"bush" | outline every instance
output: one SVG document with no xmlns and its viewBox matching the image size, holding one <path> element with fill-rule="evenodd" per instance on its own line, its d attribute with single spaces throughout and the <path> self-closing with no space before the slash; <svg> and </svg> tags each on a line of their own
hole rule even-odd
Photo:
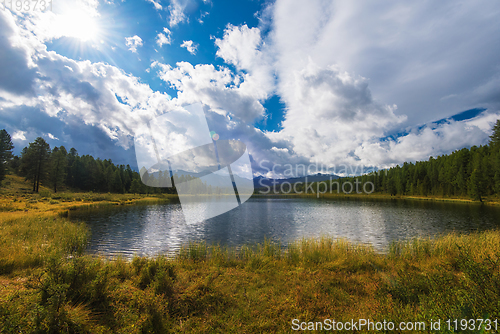
<svg viewBox="0 0 500 334">
<path fill-rule="evenodd" d="M 139 288 L 143 290 L 151 286 L 157 294 L 162 294 L 168 297 L 172 296 L 173 288 L 173 282 L 175 279 L 175 274 L 173 265 L 164 257 L 158 257 L 155 259 L 151 259 L 135 257 L 132 262 L 132 266 L 134 267 L 137 277 L 136 283 Z"/>
<path fill-rule="evenodd" d="M 47 198 L 51 196 L 51 195 L 50 191 L 46 190 L 42 190 L 38 192 L 40 193 L 39 194 L 41 198 Z"/>
</svg>

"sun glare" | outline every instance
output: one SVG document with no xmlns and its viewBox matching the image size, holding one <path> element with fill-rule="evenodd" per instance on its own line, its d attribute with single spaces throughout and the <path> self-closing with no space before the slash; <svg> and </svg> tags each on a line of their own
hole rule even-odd
<svg viewBox="0 0 500 334">
<path fill-rule="evenodd" d="M 80 12 L 69 12 L 61 15 L 59 23 L 59 27 L 61 30 L 61 32 L 64 36 L 76 38 L 82 41 L 86 41 L 93 40 L 97 39 L 99 32 L 98 24 L 95 19 L 90 15 L 84 11 Z"/>
</svg>

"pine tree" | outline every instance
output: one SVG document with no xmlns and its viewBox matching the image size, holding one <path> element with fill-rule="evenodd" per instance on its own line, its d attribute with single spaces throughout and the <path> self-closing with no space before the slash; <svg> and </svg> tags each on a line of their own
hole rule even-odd
<svg viewBox="0 0 500 334">
<path fill-rule="evenodd" d="M 120 170 L 118 169 L 116 169 L 114 173 L 111 174 L 110 187 L 110 192 L 119 193 L 123 193 L 123 186 L 120 174 Z"/>
<path fill-rule="evenodd" d="M 496 123 L 493 128 L 493 132 L 491 136 L 490 137 L 490 141 L 489 143 L 490 147 L 496 150 L 500 149 L 500 119 L 496 121 Z"/>
<path fill-rule="evenodd" d="M 49 176 L 55 192 L 57 192 L 57 188 L 63 184 L 66 177 L 66 169 L 67 165 L 66 150 L 63 145 L 60 148 L 56 147 L 53 150 L 51 156 Z"/>
<path fill-rule="evenodd" d="M 477 149 L 473 157 L 472 166 L 472 172 L 469 179 L 469 194 L 471 198 L 477 200 L 482 201 L 482 196 L 484 196 L 486 192 L 485 193 L 485 188 L 486 183 L 484 177 L 484 172 L 482 166 L 482 157 L 480 151 Z"/>
<path fill-rule="evenodd" d="M 143 186 L 142 182 L 138 179 L 133 179 L 131 183 L 130 192 L 136 194 L 145 192 L 143 190 Z"/>
<path fill-rule="evenodd" d="M 482 192 L 482 184 L 481 179 L 480 172 L 478 169 L 474 169 L 471 175 L 469 182 L 469 194 L 471 198 L 477 200 L 482 201 L 482 196 L 481 198 Z"/>
<path fill-rule="evenodd" d="M 491 136 L 490 135 L 490 140 L 489 144 L 491 149 L 491 164 L 493 169 L 492 174 L 494 175 L 493 182 L 494 182 L 493 187 L 494 191 L 497 195 L 500 194 L 500 120 L 497 121 L 493 128 L 493 132 Z"/>
<path fill-rule="evenodd" d="M 50 147 L 48 143 L 42 138 L 38 137 L 35 141 L 29 144 L 29 147 L 23 149 L 21 161 L 22 168 L 24 172 L 26 179 L 31 179 L 33 182 L 33 192 L 38 192 L 40 183 L 46 179 L 47 177 L 50 153 Z"/>
<path fill-rule="evenodd" d="M 4 178 L 5 178 L 6 172 L 6 165 L 12 157 L 12 151 L 14 147 L 10 136 L 6 130 L 2 129 L 1 131 L 0 129 L 0 185 Z"/>
</svg>

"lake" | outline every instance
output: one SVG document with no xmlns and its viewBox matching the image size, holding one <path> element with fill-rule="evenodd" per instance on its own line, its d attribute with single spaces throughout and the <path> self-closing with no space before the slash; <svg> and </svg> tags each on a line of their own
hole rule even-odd
<svg viewBox="0 0 500 334">
<path fill-rule="evenodd" d="M 374 200 L 287 198 L 266 198 L 258 197 L 250 199 L 237 208 L 221 215 L 196 224 L 186 224 L 180 204 L 135 205 L 77 211 L 70 214 L 70 218 L 86 222 L 92 231 L 88 252 L 108 256 L 118 256 L 131 257 L 135 254 L 141 256 L 153 256 L 157 254 L 173 254 L 190 241 L 204 241 L 208 243 L 239 247 L 245 244 L 261 243 L 266 238 L 283 244 L 303 238 L 326 236 L 343 237 L 355 242 L 369 244 L 382 253 L 386 251 L 391 241 L 417 237 L 430 237 L 454 231 L 460 233 L 495 229 L 500 226 L 500 208 L 476 204 L 403 200 Z"/>
</svg>

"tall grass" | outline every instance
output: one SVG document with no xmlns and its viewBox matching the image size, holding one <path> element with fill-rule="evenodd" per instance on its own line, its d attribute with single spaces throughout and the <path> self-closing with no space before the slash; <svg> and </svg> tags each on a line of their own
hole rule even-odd
<svg viewBox="0 0 500 334">
<path fill-rule="evenodd" d="M 45 217 L 40 217 L 25 217 L 17 219 L 8 220 L 0 223 L 0 274 L 10 273 L 15 269 L 22 269 L 42 265 L 45 259 L 53 255 L 59 256 L 74 255 L 81 255 L 86 247 L 88 232 L 88 228 L 82 224 L 78 224 L 71 222 L 66 219 L 51 216 Z"/>
<path fill-rule="evenodd" d="M 499 231 L 466 234 L 451 233 L 439 236 L 435 238 L 416 238 L 409 240 L 390 243 L 388 257 L 391 258 L 402 258 L 410 260 L 416 260 L 428 257 L 441 257 L 454 258 L 460 255 L 461 251 L 465 248 L 474 249 L 473 254 L 477 261 L 496 254 L 500 248 L 500 235 Z"/>
</svg>

